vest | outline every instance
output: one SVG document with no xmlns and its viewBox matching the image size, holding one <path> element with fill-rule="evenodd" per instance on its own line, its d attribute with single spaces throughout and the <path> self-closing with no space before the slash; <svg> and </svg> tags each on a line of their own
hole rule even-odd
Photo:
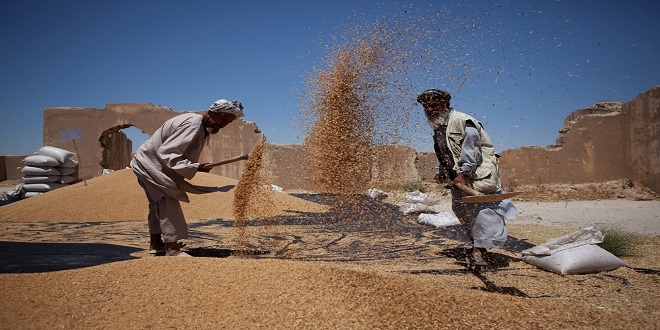
<svg viewBox="0 0 660 330">
<path fill-rule="evenodd" d="M 480 135 L 481 148 L 482 158 L 475 171 L 470 178 L 472 180 L 473 188 L 483 193 L 493 193 L 501 188 L 500 177 L 497 158 L 492 141 L 480 122 L 468 115 L 464 113 L 452 110 L 449 114 L 446 131 L 446 144 L 453 160 L 453 166 L 452 171 L 454 174 L 460 172 L 459 162 L 463 139 L 468 122 L 471 122 L 476 128 Z"/>
</svg>

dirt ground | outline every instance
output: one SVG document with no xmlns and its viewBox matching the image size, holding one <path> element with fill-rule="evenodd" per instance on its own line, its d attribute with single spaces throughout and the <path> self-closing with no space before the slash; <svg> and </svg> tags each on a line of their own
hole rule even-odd
<svg viewBox="0 0 660 330">
<path fill-rule="evenodd" d="M 515 201 L 521 216 L 508 224 L 509 240 L 505 249 L 491 251 L 494 265 L 470 270 L 453 262 L 464 255 L 468 239 L 459 227 L 437 228 L 417 223 L 417 215 L 403 215 L 396 207 L 406 193 L 391 194 L 383 203 L 364 196 L 350 196 L 351 208 L 335 196 L 310 194 L 295 195 L 308 201 L 332 206 L 330 212 L 292 214 L 247 222 L 239 243 L 233 219 L 189 219 L 191 235 L 184 249 L 194 258 L 172 258 L 148 255 L 146 225 L 141 221 L 67 222 L 0 222 L 0 269 L 0 329 L 56 328 L 83 329 L 121 328 L 125 329 L 224 328 L 301 328 L 370 329 L 375 328 L 482 329 L 501 328 L 534 329 L 576 328 L 581 329 L 655 329 L 660 321 L 660 311 L 655 307 L 660 298 L 659 220 L 660 202 L 655 194 L 617 182 L 608 197 L 584 193 L 598 189 L 580 186 L 544 187 L 546 197 L 535 196 L 540 187 L 516 187 L 525 193 Z M 590 224 L 613 226 L 637 233 L 635 252 L 622 258 L 630 267 L 592 274 L 560 276 L 521 262 L 521 251 Z M 448 197 L 442 190 L 428 193 L 439 200 L 438 208 L 448 207 Z"/>
</svg>

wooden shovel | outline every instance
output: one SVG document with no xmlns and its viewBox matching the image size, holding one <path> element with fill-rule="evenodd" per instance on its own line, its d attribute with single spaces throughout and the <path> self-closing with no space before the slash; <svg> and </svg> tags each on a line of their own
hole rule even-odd
<svg viewBox="0 0 660 330">
<path fill-rule="evenodd" d="M 453 186 L 461 190 L 469 195 L 462 198 L 462 203 L 478 203 L 499 201 L 511 198 L 522 193 L 520 192 L 516 192 L 497 194 L 484 194 L 468 186 L 464 185 L 460 183 L 453 183 Z"/>
<path fill-rule="evenodd" d="M 249 153 L 246 153 L 246 154 L 238 156 L 224 160 L 206 165 L 209 167 L 214 167 L 231 163 L 242 160 L 247 160 L 249 157 Z"/>
</svg>

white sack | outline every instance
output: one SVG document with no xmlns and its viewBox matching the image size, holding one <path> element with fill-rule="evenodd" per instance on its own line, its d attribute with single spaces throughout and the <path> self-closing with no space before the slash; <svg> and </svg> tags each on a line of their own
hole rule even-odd
<svg viewBox="0 0 660 330">
<path fill-rule="evenodd" d="M 22 173 L 26 176 L 58 176 L 62 174 L 56 168 L 52 167 L 48 167 L 28 166 L 24 166 L 21 170 Z"/>
<path fill-rule="evenodd" d="M 599 246 L 591 244 L 587 244 L 559 251 L 548 256 L 541 256 L 541 257 L 529 255 L 523 257 L 523 261 L 530 264 L 555 273 L 563 275 L 592 273 L 613 270 L 623 266 L 628 266 L 625 262 Z"/>
<path fill-rule="evenodd" d="M 436 212 L 429 206 L 424 204 L 414 203 L 403 203 L 399 208 L 400 210 L 404 215 L 420 213 L 432 212 Z"/>
<path fill-rule="evenodd" d="M 378 200 L 384 199 L 387 195 L 388 194 L 383 191 L 375 188 L 369 188 L 365 194 L 369 197 L 373 199 Z"/>
<path fill-rule="evenodd" d="M 74 167 L 78 166 L 78 162 L 70 158 L 67 158 L 63 163 L 58 166 L 59 167 Z"/>
<path fill-rule="evenodd" d="M 604 236 L 601 230 L 600 230 L 594 226 L 591 226 L 560 237 L 551 239 L 542 245 L 522 251 L 523 255 L 546 256 L 563 250 L 572 248 L 583 245 L 592 244 L 598 244 L 603 242 Z"/>
<path fill-rule="evenodd" d="M 34 197 L 35 196 L 43 194 L 45 192 L 27 192 L 24 194 L 24 198 Z"/>
<path fill-rule="evenodd" d="M 41 148 L 35 153 L 38 155 L 43 155 L 51 157 L 57 160 L 58 162 L 63 163 L 69 158 L 73 156 L 75 154 L 71 152 L 63 149 L 62 149 L 50 146 L 45 146 Z"/>
<path fill-rule="evenodd" d="M 423 213 L 419 215 L 418 220 L 419 223 L 433 226 L 437 228 L 442 227 L 446 227 L 450 226 L 459 225 L 460 223 L 457 217 L 452 213 L 445 212 L 441 212 L 436 214 L 431 214 Z"/>
<path fill-rule="evenodd" d="M 77 170 L 76 168 L 68 167 L 56 167 L 56 168 L 60 173 L 62 176 L 71 175 L 77 172 Z"/>
<path fill-rule="evenodd" d="M 54 182 L 56 182 L 62 184 L 68 184 L 73 182 L 78 179 L 77 178 L 73 176 L 69 175 L 64 175 L 60 177 Z"/>
<path fill-rule="evenodd" d="M 51 176 L 26 176 L 22 177 L 20 181 L 26 184 L 35 183 L 49 183 L 58 181 L 60 178 L 60 176 L 53 175 Z"/>
<path fill-rule="evenodd" d="M 23 159 L 24 164 L 30 166 L 31 166 L 54 167 L 59 165 L 60 163 L 59 161 L 51 157 L 43 155 L 31 155 Z"/>
<path fill-rule="evenodd" d="M 12 202 L 21 200 L 23 197 L 24 192 L 22 191 L 23 184 L 19 184 L 12 189 L 13 190 L 3 192 L 3 196 L 5 200 Z"/>
<path fill-rule="evenodd" d="M 273 184 L 266 185 L 267 189 L 277 192 L 284 192 L 284 190 L 283 188 Z"/>
<path fill-rule="evenodd" d="M 438 201 L 421 192 L 419 190 L 406 194 L 406 199 L 405 203 L 417 203 L 427 205 L 429 206 L 434 205 L 438 203 Z"/>
<path fill-rule="evenodd" d="M 27 192 L 47 192 L 61 187 L 64 185 L 57 183 L 33 183 L 31 184 L 24 184 L 23 186 L 23 190 Z"/>
</svg>

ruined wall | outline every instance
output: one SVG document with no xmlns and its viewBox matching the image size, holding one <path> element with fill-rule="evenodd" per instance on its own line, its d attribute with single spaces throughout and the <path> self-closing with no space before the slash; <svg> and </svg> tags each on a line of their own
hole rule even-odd
<svg viewBox="0 0 660 330">
<path fill-rule="evenodd" d="M 621 116 L 617 113 L 605 115 L 589 115 L 578 120 L 564 136 L 564 145 L 560 146 L 538 147 L 524 147 L 519 149 L 502 151 L 500 161 L 502 180 L 505 187 L 511 180 L 521 184 L 562 183 L 581 183 L 613 180 L 623 178 L 623 146 Z"/>
<path fill-rule="evenodd" d="M 660 185 L 658 181 L 660 168 L 659 164 L 660 136 L 658 132 L 658 116 L 660 100 L 660 85 L 623 104 L 617 110 L 591 112 L 580 109 L 569 116 L 558 140 L 559 145 L 543 147 L 527 147 L 503 151 L 500 161 L 503 185 L 512 182 L 519 184 L 598 182 L 619 179 L 633 179 L 656 191 L 660 191 Z"/>
<path fill-rule="evenodd" d="M 623 158 L 624 162 L 623 169 L 625 177 L 633 179 L 660 193 L 660 85 L 642 94 L 621 107 L 623 130 L 623 138 L 625 142 L 623 150 Z"/>
<path fill-rule="evenodd" d="M 104 109 L 90 108 L 48 108 L 44 110 L 44 144 L 76 152 L 72 141 L 63 141 L 58 134 L 61 130 L 78 127 L 82 130 L 83 138 L 76 141 L 77 151 L 75 159 L 79 161 L 80 170 L 77 175 L 83 175 L 87 178 L 91 178 L 101 175 L 104 148 L 101 144 L 102 137 L 108 137 L 108 131 L 115 132 L 120 128 L 134 126 L 150 136 L 167 120 L 182 113 L 165 107 L 144 103 L 132 103 L 128 104 L 107 104 Z M 215 135 L 211 137 L 211 141 L 202 154 L 200 161 L 207 162 L 215 162 L 248 152 L 251 147 L 250 143 L 258 136 L 258 129 L 254 123 L 239 120 L 232 123 Z M 242 161 L 214 168 L 212 173 L 233 178 L 238 178 L 246 161 Z M 118 145 L 123 149 L 127 145 L 119 137 Z M 119 156 L 118 162 L 125 163 L 125 156 Z"/>
<path fill-rule="evenodd" d="M 263 174 L 266 181 L 288 190 L 300 189 L 307 190 L 313 189 L 307 180 L 308 175 L 304 166 L 306 155 L 305 149 L 302 145 L 296 144 L 281 145 L 267 143 L 264 152 L 263 161 L 264 167 Z M 418 181 L 419 177 L 416 166 L 417 154 L 413 148 L 403 146 L 394 145 L 378 147 L 376 151 L 376 161 L 370 169 L 372 184 Z"/>
<path fill-rule="evenodd" d="M 525 147 L 501 152 L 500 164 L 503 186 L 510 184 L 569 183 L 597 182 L 620 179 L 632 179 L 660 193 L 660 86 L 656 86 L 626 103 L 620 104 L 612 102 L 600 103 L 588 108 L 577 110 L 568 116 L 557 140 L 557 145 L 542 147 Z M 44 111 L 44 144 L 74 151 L 72 141 L 62 141 L 59 136 L 60 130 L 76 127 L 82 128 L 84 138 L 76 142 L 79 152 L 78 159 L 86 178 L 96 177 L 101 174 L 102 149 L 99 139 L 110 131 L 133 126 L 150 135 L 168 119 L 181 113 L 165 107 L 142 103 L 126 104 L 108 104 L 105 109 L 85 108 L 49 108 Z M 389 146 L 383 149 L 381 162 L 372 169 L 372 175 L 375 181 L 401 181 L 432 180 L 435 173 L 434 167 L 437 161 L 434 152 L 416 152 L 411 147 Z M 307 189 L 303 166 L 305 156 L 301 145 L 288 145 L 266 144 L 264 157 L 266 178 L 269 182 L 287 189 Z M 237 120 L 211 138 L 209 145 L 202 154 L 202 161 L 215 162 L 246 153 L 263 137 L 254 123 Z M 23 177 L 17 168 L 23 166 L 22 159 L 26 156 L 4 156 L 5 180 L 16 180 Z M 240 178 L 245 160 L 233 164 L 216 167 L 212 173 L 232 178 Z M 127 142 L 118 136 L 116 143 L 121 149 Z"/>
<path fill-rule="evenodd" d="M 16 181 L 23 177 L 21 169 L 24 165 L 23 160 L 26 157 L 30 154 L 27 155 L 11 155 L 3 156 L 3 164 L 5 169 L 3 181 L 8 180 Z"/>
<path fill-rule="evenodd" d="M 375 157 L 376 161 L 372 168 L 372 183 L 389 184 L 400 182 L 418 181 L 420 176 L 415 165 L 417 160 L 417 152 L 411 147 L 396 145 L 390 146 L 382 146 L 377 148 Z"/>
<path fill-rule="evenodd" d="M 263 161 L 263 173 L 265 180 L 269 183 L 282 187 L 286 190 L 305 189 L 309 189 L 307 182 L 307 175 L 303 166 L 306 155 L 305 149 L 299 144 L 275 144 L 267 143 L 264 148 Z"/>
</svg>

